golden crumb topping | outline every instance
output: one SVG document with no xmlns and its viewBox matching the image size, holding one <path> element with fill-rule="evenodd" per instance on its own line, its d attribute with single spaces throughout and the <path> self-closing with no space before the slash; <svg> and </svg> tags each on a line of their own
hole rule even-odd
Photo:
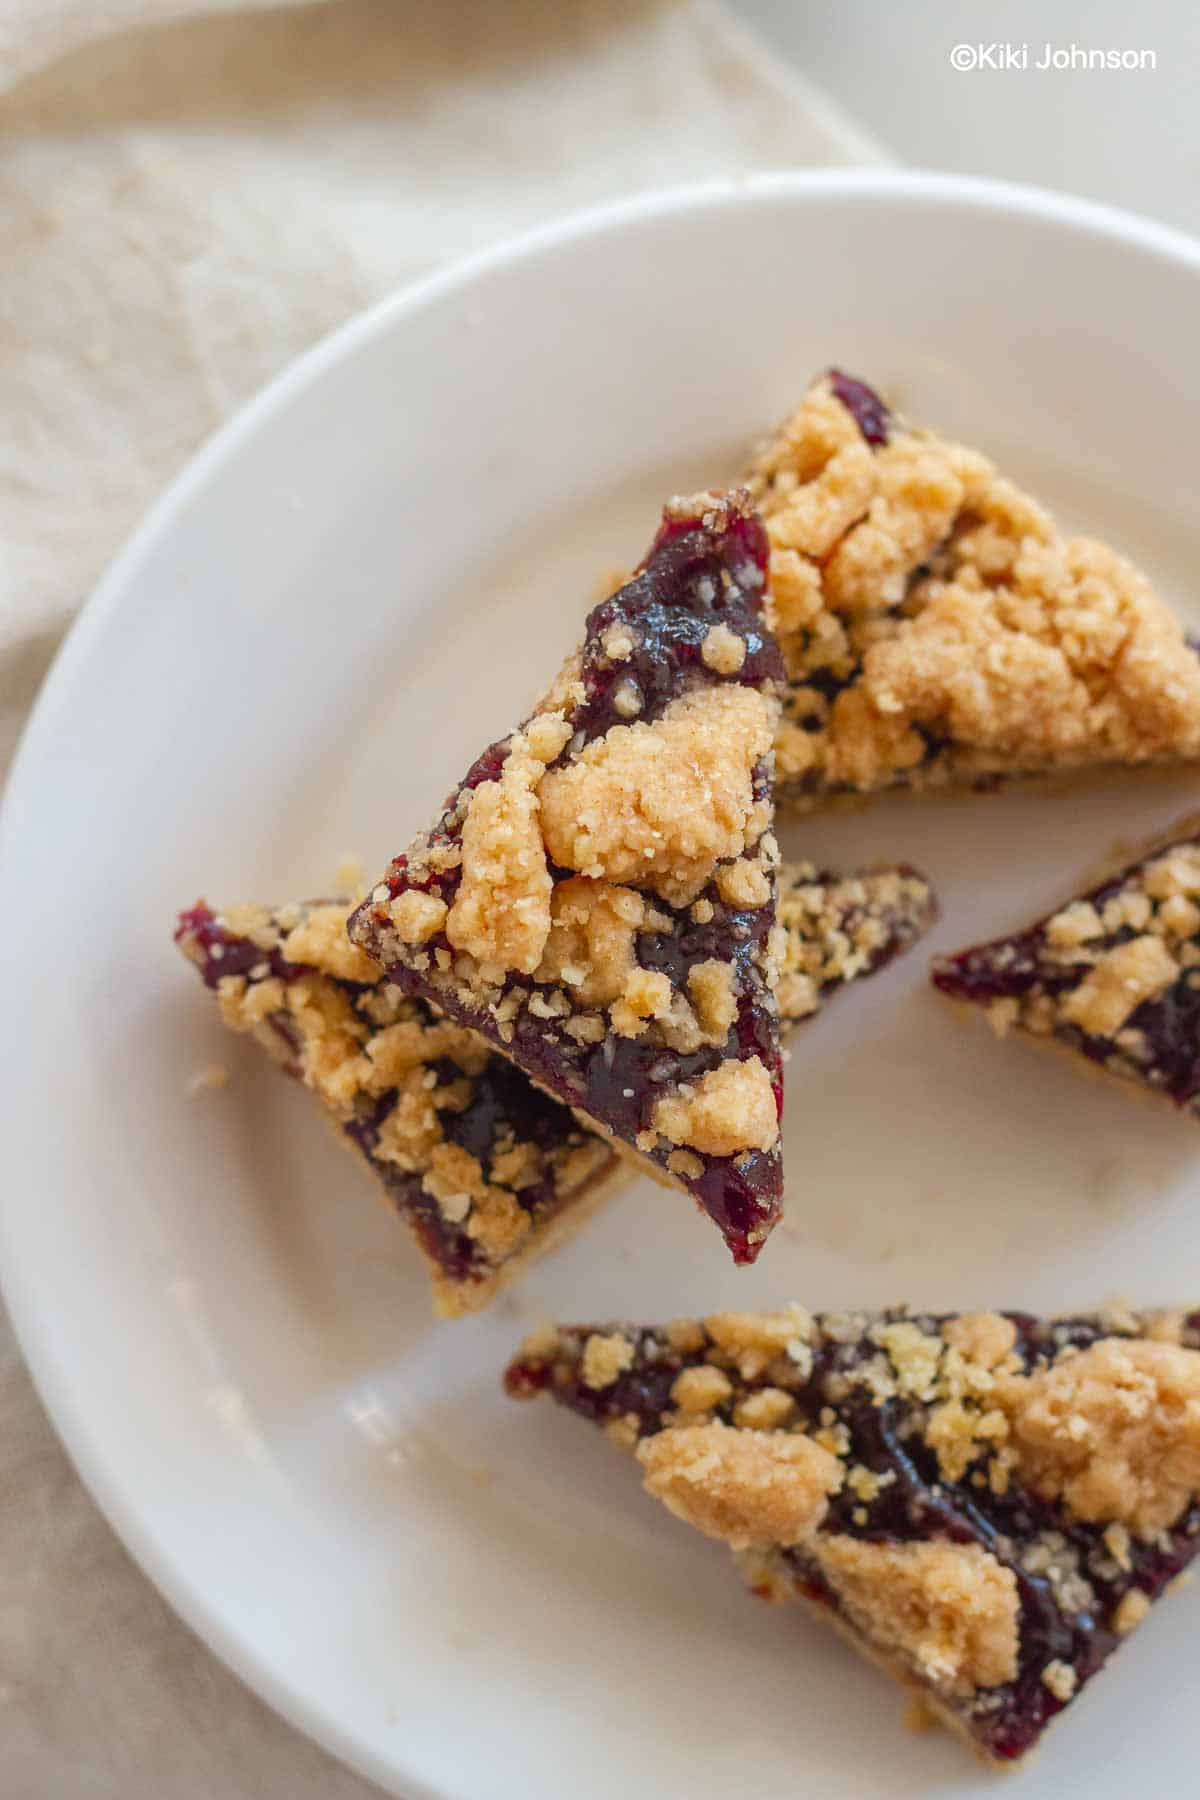
<svg viewBox="0 0 1200 1800">
<path fill-rule="evenodd" d="M 1133 1012 L 1146 1001 L 1158 998 L 1176 979 L 1181 969 L 1161 936 L 1148 934 L 1124 941 L 1102 955 L 1080 984 L 1064 997 L 1061 1004 L 1062 1016 L 1092 1036 L 1113 1037 Z"/>
<path fill-rule="evenodd" d="M 1200 1491 L 1200 1352 L 1169 1343 L 1109 1338 L 1030 1376 L 1006 1376 L 997 1383 L 996 1400 L 1010 1421 L 1010 1444 L 1021 1479 L 1045 1499 L 1061 1498 L 1081 1520 L 1092 1523 L 1119 1522 L 1144 1538 L 1174 1524 Z"/>
<path fill-rule="evenodd" d="M 1148 861 L 1143 872 L 1142 884 L 1146 893 L 1156 900 L 1191 899 L 1200 895 L 1200 843 L 1186 843 L 1175 846 L 1164 854 Z"/>
<path fill-rule="evenodd" d="M 451 944 L 471 955 L 488 971 L 533 973 L 543 956 L 551 926 L 550 899 L 552 884 L 539 825 L 537 787 L 545 766 L 516 739 L 498 781 L 483 782 L 472 792 L 462 830 L 462 878 L 444 929 Z"/>
<path fill-rule="evenodd" d="M 704 1329 L 715 1345 L 728 1354 L 744 1381 L 757 1380 L 777 1358 L 786 1357 L 800 1364 L 813 1335 L 812 1316 L 796 1302 L 778 1311 L 767 1313 L 722 1312 L 710 1315 L 703 1321 Z M 684 1328 L 681 1321 L 674 1329 L 681 1332 Z"/>
<path fill-rule="evenodd" d="M 651 889 L 672 904 L 684 906 L 697 897 L 722 860 L 741 855 L 756 816 L 753 794 L 753 769 L 770 753 L 778 705 L 756 690 L 740 686 L 700 687 L 672 702 L 655 722 L 615 726 L 563 768 L 550 769 L 540 783 L 541 821 L 546 847 L 557 864 L 592 877 Z"/>
<path fill-rule="evenodd" d="M 624 1371 L 632 1365 L 634 1358 L 634 1347 L 620 1332 L 607 1335 L 591 1334 L 584 1345 L 581 1366 L 581 1377 L 585 1386 L 598 1391 L 612 1385 Z"/>
<path fill-rule="evenodd" d="M 729 676 L 736 674 L 742 667 L 745 661 L 747 647 L 744 639 L 736 634 L 724 622 L 710 627 L 701 645 L 701 657 L 706 666 L 718 674 Z"/>
<path fill-rule="evenodd" d="M 732 862 L 719 867 L 716 874 L 718 892 L 726 904 L 736 909 L 761 907 L 770 899 L 770 880 L 767 868 L 761 860 L 739 857 Z"/>
<path fill-rule="evenodd" d="M 1125 1593 L 1114 1612 L 1111 1623 L 1118 1635 L 1126 1635 L 1145 1619 L 1151 1609 L 1150 1599 L 1145 1592 L 1137 1588 L 1131 1588 Z"/>
<path fill-rule="evenodd" d="M 1011 1319 L 993 1311 L 952 1316 L 943 1326 L 942 1335 L 948 1344 L 968 1362 L 990 1371 L 1011 1354 L 1017 1339 L 1016 1329 Z"/>
<path fill-rule="evenodd" d="M 1074 1667 L 1060 1659 L 1053 1659 L 1042 1671 L 1041 1680 L 1054 1697 L 1064 1704 L 1070 1700 L 1076 1692 L 1078 1684 L 1078 1677 Z"/>
<path fill-rule="evenodd" d="M 313 906 L 283 939 L 281 949 L 283 957 L 291 962 L 308 964 L 320 972 L 339 979 L 363 983 L 378 981 L 380 972 L 374 961 L 348 939 L 346 932 L 347 905 L 340 903 Z"/>
<path fill-rule="evenodd" d="M 869 791 L 909 778 L 925 782 L 1112 762 L 1196 756 L 1200 751 L 1200 662 L 1187 646 L 1180 624 L 1138 571 L 1102 543 L 1061 536 L 1051 518 L 982 457 L 956 443 L 894 424 L 888 442 L 872 450 L 823 378 L 756 460 L 749 484 L 769 527 L 775 612 L 792 690 L 777 749 L 782 781 Z"/>
<path fill-rule="evenodd" d="M 688 992 L 702 1031 L 712 1043 L 723 1043 L 737 1017 L 738 1007 L 736 968 L 733 964 L 708 958 L 693 965 L 688 974 Z"/>
<path fill-rule="evenodd" d="M 536 981 L 549 986 L 562 981 L 581 1005 L 607 1005 L 621 996 L 635 967 L 634 948 L 635 936 L 644 923 L 646 905 L 642 896 L 633 889 L 578 875 L 556 884 L 550 902 L 551 925 L 542 960 L 533 974 Z"/>
<path fill-rule="evenodd" d="M 867 1636 L 886 1650 L 900 1653 L 928 1683 L 950 1694 L 965 1694 L 1010 1682 L 1018 1672 L 1020 1596 L 1015 1575 L 982 1547 L 944 1542 L 874 1543 L 839 1534 L 823 1534 L 814 1539 L 810 1549 L 851 1618 Z"/>
<path fill-rule="evenodd" d="M 779 1137 L 777 1106 L 769 1072 L 758 1056 L 743 1060 L 727 1058 L 694 1083 L 684 1085 L 657 1101 L 653 1117 L 654 1129 L 671 1144 L 687 1146 L 711 1156 L 730 1156 L 747 1149 L 766 1151 L 774 1147 Z"/>
<path fill-rule="evenodd" d="M 733 1423 L 740 1428 L 758 1431 L 774 1431 L 793 1422 L 796 1414 L 796 1400 L 783 1389 L 769 1386 L 753 1390 L 737 1402 L 733 1414 Z"/>
<path fill-rule="evenodd" d="M 704 1413 L 712 1410 L 731 1398 L 734 1388 L 727 1374 L 708 1362 L 683 1368 L 671 1387 L 671 1401 L 682 1413 Z"/>
<path fill-rule="evenodd" d="M 710 1536 L 723 1539 L 737 1551 L 756 1543 L 792 1545 L 811 1535 L 826 1513 L 828 1496 L 841 1485 L 843 1471 L 837 1459 L 803 1434 L 781 1434 L 735 1429 L 714 1421 L 703 1425 L 672 1427 L 640 1442 L 637 1452 L 647 1491 L 663 1502 L 673 1514 Z"/>
<path fill-rule="evenodd" d="M 418 945 L 426 942 L 445 927 L 448 911 L 447 904 L 435 896 L 410 888 L 390 902 L 388 910 L 391 921 L 401 942 L 410 945 Z"/>
</svg>

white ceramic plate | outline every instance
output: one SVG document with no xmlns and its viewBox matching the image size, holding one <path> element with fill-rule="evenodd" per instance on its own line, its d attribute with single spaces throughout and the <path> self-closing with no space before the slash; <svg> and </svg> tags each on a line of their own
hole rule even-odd
<svg viewBox="0 0 1200 1800">
<path fill-rule="evenodd" d="M 487 1317 L 434 1326 L 414 1253 L 307 1100 L 226 1036 L 169 942 L 174 909 L 197 896 L 283 898 L 325 889 L 347 848 L 379 865 L 428 814 L 480 743 L 506 728 L 575 631 L 598 574 L 641 553 L 667 492 L 734 473 L 750 440 L 831 360 L 863 373 L 914 412 L 993 450 L 1078 522 L 1121 540 L 1184 607 L 1196 602 L 1200 473 L 1200 250 L 1169 233 L 1077 203 L 954 179 L 837 174 L 764 180 L 657 198 L 579 220 L 484 258 L 380 308 L 304 360 L 212 444 L 154 513 L 88 608 L 48 683 L 12 782 L 5 822 L 0 938 L 8 955 L 2 1256 L 7 1298 L 50 1411 L 100 1502 L 151 1576 L 211 1645 L 287 1716 L 396 1793 L 525 1799 L 732 1792 L 836 1800 L 991 1794 L 992 1782 L 941 1736 L 905 1736 L 896 1691 L 805 1620 L 748 1604 L 725 1557 L 658 1509 L 599 1435 L 548 1407 L 515 1408 L 497 1388 L 504 1358 L 535 1317 L 652 1317 L 802 1296 L 812 1305 L 1072 1306 L 1121 1290 L 1155 1302 L 1197 1293 L 1195 1128 L 953 1018 L 926 989 L 922 952 L 842 1000 L 793 1052 L 786 1109 L 789 1213 L 754 1272 L 738 1273 L 686 1201 L 641 1184 Z M 1148 775 L 1059 794 L 903 803 L 787 829 L 784 845 L 837 861 L 902 856 L 926 866 L 942 891 L 944 948 L 1004 927 L 1053 902 L 1122 837 L 1135 841 L 1195 803 L 1194 777 Z M 1200 1596 L 1170 1600 L 1051 1738 L 1023 1793 L 1185 1791 L 1194 1777 L 1198 1715 L 1178 1702 Z M 229 1088 L 189 1098 L 189 1076 L 214 1059 L 235 1066 Z"/>
</svg>

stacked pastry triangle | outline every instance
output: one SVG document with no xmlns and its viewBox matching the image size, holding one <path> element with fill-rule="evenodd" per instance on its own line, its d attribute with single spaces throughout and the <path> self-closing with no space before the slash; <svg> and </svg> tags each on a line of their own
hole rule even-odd
<svg viewBox="0 0 1200 1800">
<path fill-rule="evenodd" d="M 721 1229 L 737 1261 L 753 1261 L 779 1214 L 783 1183 L 779 1128 L 782 1083 L 774 989 L 779 947 L 773 931 L 778 848 L 773 832 L 773 749 L 783 668 L 764 616 L 767 546 L 762 522 L 743 493 L 672 502 L 648 556 L 630 582 L 588 614 L 582 641 L 521 727 L 478 757 L 433 824 L 400 855 L 349 923 L 350 935 L 406 994 L 422 997 L 483 1038 L 655 1177 L 690 1191 Z"/>
<path fill-rule="evenodd" d="M 181 916 L 176 941 L 217 997 L 223 1020 L 234 1031 L 250 1034 L 286 1071 L 302 1080 L 380 1184 L 382 1198 L 406 1221 L 427 1264 L 437 1310 L 448 1317 L 480 1309 L 533 1261 L 579 1227 L 632 1172 L 606 1141 L 581 1126 L 571 1110 L 546 1094 L 475 1033 L 453 1024 L 422 1000 L 409 998 L 345 937 L 352 901 L 267 907 L 239 905 L 217 913 L 202 902 Z M 784 865 L 779 876 L 780 963 L 779 1006 L 785 1034 L 810 1017 L 841 987 L 882 967 L 925 932 L 935 913 L 929 884 L 907 868 L 838 876 L 803 865 Z"/>
</svg>

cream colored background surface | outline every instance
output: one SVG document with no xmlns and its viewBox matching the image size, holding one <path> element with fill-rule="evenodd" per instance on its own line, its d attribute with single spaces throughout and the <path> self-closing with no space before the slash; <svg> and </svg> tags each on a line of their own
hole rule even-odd
<svg viewBox="0 0 1200 1800">
<path fill-rule="evenodd" d="M 70 617 L 144 510 L 199 443 L 281 366 L 356 310 L 441 262 L 574 207 L 662 184 L 770 167 L 882 160 L 882 152 L 816 90 L 772 60 L 711 0 L 340 0 L 262 7 L 198 0 L 0 0 L 0 643 L 0 771 Z M 194 1641 L 142 1579 L 91 1504 L 45 1420 L 10 1336 L 0 1319 L 0 1791 L 6 1800 L 346 1800 L 372 1791 L 273 1717 Z"/>
</svg>

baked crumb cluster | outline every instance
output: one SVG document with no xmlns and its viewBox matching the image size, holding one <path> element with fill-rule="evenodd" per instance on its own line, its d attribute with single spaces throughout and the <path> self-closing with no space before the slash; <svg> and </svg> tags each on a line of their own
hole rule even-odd
<svg viewBox="0 0 1200 1800">
<path fill-rule="evenodd" d="M 994 1029 L 1003 1034 L 1014 1028 L 1065 1044 L 1116 1075 L 1139 1082 L 1196 1111 L 1200 1104 L 1200 887 L 1200 837 L 1193 834 L 1155 852 L 1020 933 L 937 960 L 932 979 L 945 994 L 985 1006 Z"/>
<path fill-rule="evenodd" d="M 217 995 L 223 1022 L 236 1032 L 247 1033 L 311 1089 L 383 1185 L 387 1199 L 407 1219 L 430 1265 L 439 1310 L 453 1314 L 480 1306 L 536 1245 L 563 1209 L 577 1206 L 613 1169 L 613 1153 L 556 1102 L 533 1089 L 476 1035 L 434 1014 L 422 1001 L 405 997 L 345 935 L 351 901 L 267 907 L 247 905 L 216 913 L 202 903 L 181 917 L 176 941 Z"/>
<path fill-rule="evenodd" d="M 776 752 L 781 799 L 805 805 L 832 791 L 869 792 L 897 785 L 926 787 L 1099 764 L 1190 758 L 1200 753 L 1200 664 L 1174 615 L 1135 568 L 1101 542 L 1062 536 L 1051 517 L 977 452 L 896 419 L 870 390 L 835 371 L 817 380 L 796 412 L 758 454 L 748 480 L 770 535 L 772 592 L 790 686 Z"/>
<path fill-rule="evenodd" d="M 780 1194 L 778 1021 L 774 996 L 781 941 L 773 926 L 778 849 L 772 829 L 773 744 L 779 720 L 783 665 L 763 620 L 767 549 L 761 523 L 745 495 L 701 495 L 670 505 L 650 555 L 632 580 L 589 614 L 584 642 L 527 722 L 479 757 L 433 827 L 400 856 L 350 920 L 350 935 L 406 992 L 423 995 L 490 1042 L 627 1152 L 644 1157 L 659 1177 L 690 1189 L 721 1226 L 738 1260 L 752 1261 L 776 1216 Z"/>
<path fill-rule="evenodd" d="M 524 1399 L 543 1392 L 603 1427 L 614 1443 L 637 1454 L 647 1489 L 682 1519 L 731 1546 L 753 1590 L 770 1599 L 801 1598 L 822 1609 L 902 1678 L 918 1684 L 985 1754 L 1001 1762 L 1020 1756 L 1192 1559 L 1200 1539 L 1200 1312 L 1132 1313 L 1124 1307 L 1045 1323 L 1023 1314 L 830 1314 L 815 1318 L 793 1305 L 769 1315 L 726 1313 L 654 1327 L 549 1327 L 529 1338 L 507 1372 L 508 1391 Z"/>
</svg>

